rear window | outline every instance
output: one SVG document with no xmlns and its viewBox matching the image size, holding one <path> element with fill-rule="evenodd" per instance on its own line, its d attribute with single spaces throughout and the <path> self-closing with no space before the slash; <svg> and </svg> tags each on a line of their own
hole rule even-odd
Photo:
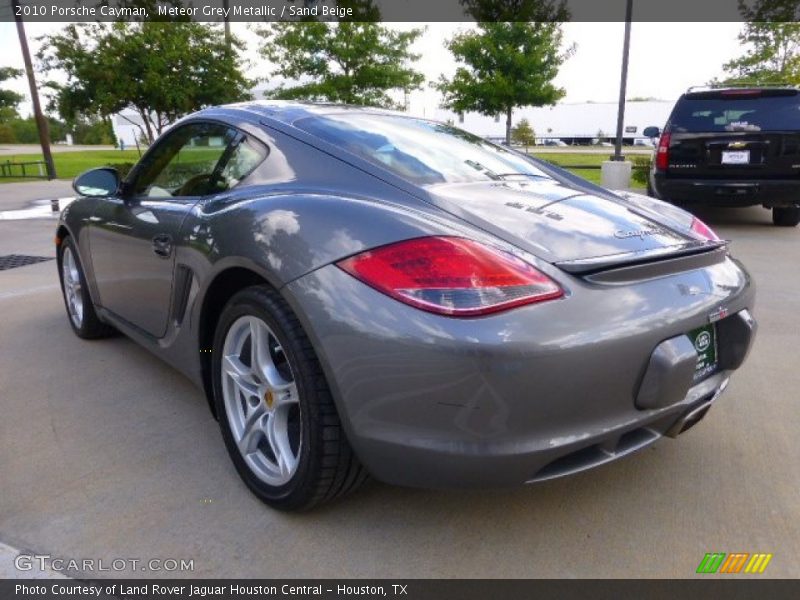
<svg viewBox="0 0 800 600">
<path fill-rule="evenodd" d="M 477 136 L 444 124 L 408 117 L 359 113 L 347 113 L 303 118 L 293 122 L 295 126 L 390 171 L 403 178 L 419 185 L 458 182 L 473 182 L 521 177 L 549 177 L 531 162 L 501 147 L 490 143 Z"/>
<path fill-rule="evenodd" d="M 712 95 L 706 94 L 686 95 L 679 100 L 670 118 L 671 132 L 748 132 L 790 130 L 800 130 L 800 95 L 793 91 L 765 92 L 761 95 L 750 95 L 745 91 L 738 91 L 724 95 L 718 92 Z"/>
</svg>

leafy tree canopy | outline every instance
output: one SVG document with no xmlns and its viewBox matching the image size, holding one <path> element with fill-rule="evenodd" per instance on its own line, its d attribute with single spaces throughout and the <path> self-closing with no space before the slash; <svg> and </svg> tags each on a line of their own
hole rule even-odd
<svg viewBox="0 0 800 600">
<path fill-rule="evenodd" d="M 44 72 L 59 70 L 67 75 L 67 84 L 50 81 L 46 85 L 52 90 L 51 105 L 67 121 L 74 122 L 76 115 L 95 115 L 107 117 L 127 109 L 136 110 L 142 122 L 140 128 L 144 137 L 151 142 L 170 123 L 186 114 L 207 106 L 247 99 L 253 83 L 242 74 L 242 62 L 236 49 L 242 45 L 234 37 L 229 47 L 220 28 L 205 24 L 189 22 L 144 22 L 140 23 L 120 23 L 70 24 L 58 33 L 43 37 L 44 43 L 37 57 Z"/>
<path fill-rule="evenodd" d="M 446 43 L 459 65 L 452 79 L 442 75 L 434 87 L 443 94 L 443 106 L 459 112 L 475 111 L 487 115 L 506 114 L 506 141 L 510 144 L 512 111 L 515 107 L 552 105 L 565 95 L 565 91 L 553 84 L 559 68 L 574 50 L 561 51 L 562 35 L 560 24 L 549 22 L 480 22 L 477 31 L 461 32 Z"/>
<path fill-rule="evenodd" d="M 751 5 L 740 0 L 739 9 L 746 22 L 738 39 L 746 49 L 744 55 L 726 63 L 723 68 L 728 74 L 727 83 L 785 83 L 800 85 L 800 22 L 800 0 L 761 0 Z"/>
<path fill-rule="evenodd" d="M 0 123 L 0 143 L 9 143 L 32 144 L 39 143 L 39 135 L 36 121 L 33 116 L 26 118 L 22 118 L 16 117 L 5 122 Z M 51 139 L 57 141 L 64 140 L 66 136 L 67 130 L 64 123 L 52 117 L 47 117 L 49 134 Z"/>
<path fill-rule="evenodd" d="M 409 91 L 420 87 L 425 78 L 408 65 L 420 57 L 410 51 L 410 46 L 421 34 L 423 30 L 395 31 L 377 23 L 353 22 L 329 23 L 310 21 L 306 22 L 278 22 L 257 31 L 264 41 L 260 50 L 261 54 L 277 66 L 271 75 L 291 80 L 290 84 L 280 86 L 266 93 L 271 97 L 285 99 L 307 99 L 386 107 L 396 107 L 388 92 L 395 90 Z"/>
<path fill-rule="evenodd" d="M 518 144 L 525 146 L 527 152 L 528 146 L 535 144 L 535 133 L 528 120 L 523 118 L 512 130 L 512 140 Z"/>
<path fill-rule="evenodd" d="M 25 97 L 11 90 L 0 88 L 0 122 L 13 118 L 17 116 L 16 107 Z M 0 85 L 7 80 L 19 77 L 23 74 L 22 70 L 9 67 L 0 67 Z"/>
</svg>

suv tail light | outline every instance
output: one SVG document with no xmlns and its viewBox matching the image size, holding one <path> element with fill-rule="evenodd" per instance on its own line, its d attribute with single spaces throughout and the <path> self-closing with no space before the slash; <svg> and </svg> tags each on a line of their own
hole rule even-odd
<svg viewBox="0 0 800 600">
<path fill-rule="evenodd" d="M 691 231 L 703 238 L 707 240 L 713 241 L 720 240 L 719 236 L 706 224 L 701 220 L 694 216 L 691 226 Z"/>
<path fill-rule="evenodd" d="M 532 266 L 516 257 L 471 240 L 453 237 L 425 237 L 395 243 L 359 254 L 336 263 L 341 269 L 375 289 L 404 303 L 432 313 L 453 316 L 476 316 L 489 314 L 519 306 L 562 297 L 565 293 L 555 282 Z"/>
<path fill-rule="evenodd" d="M 669 164 L 669 149 L 671 138 L 671 133 L 663 133 L 660 138 L 656 153 L 656 168 L 661 171 L 666 171 Z"/>
<path fill-rule="evenodd" d="M 724 90 L 719 93 L 723 96 L 758 96 L 762 95 L 762 91 L 757 89 L 727 89 L 729 90 Z"/>
</svg>

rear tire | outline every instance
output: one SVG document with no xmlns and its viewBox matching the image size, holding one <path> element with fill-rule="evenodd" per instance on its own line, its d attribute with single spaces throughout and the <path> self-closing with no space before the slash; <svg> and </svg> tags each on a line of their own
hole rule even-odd
<svg viewBox="0 0 800 600">
<path fill-rule="evenodd" d="M 772 210 L 772 214 L 773 224 L 777 226 L 788 227 L 794 227 L 800 224 L 800 207 L 774 207 Z"/>
<path fill-rule="evenodd" d="M 289 306 L 274 289 L 264 284 L 247 288 L 234 295 L 222 311 L 216 330 L 212 352 L 212 367 L 214 399 L 224 441 L 240 477 L 256 496 L 271 507 L 282 510 L 303 510 L 347 494 L 364 482 L 367 476 L 346 439 L 328 384 L 310 341 Z"/>
<path fill-rule="evenodd" d="M 81 262 L 72 239 L 68 236 L 62 240 L 58 257 L 58 270 L 65 306 L 71 327 L 77 336 L 84 339 L 94 339 L 108 337 L 115 334 L 115 329 L 101 321 L 97 314 L 89 292 Z"/>
</svg>

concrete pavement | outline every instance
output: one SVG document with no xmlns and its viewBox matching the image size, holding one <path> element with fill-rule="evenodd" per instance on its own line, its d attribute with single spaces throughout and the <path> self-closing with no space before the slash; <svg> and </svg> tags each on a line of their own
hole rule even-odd
<svg viewBox="0 0 800 600">
<path fill-rule="evenodd" d="M 733 251 L 750 269 L 758 284 L 759 335 L 751 357 L 703 422 L 676 440 L 664 440 L 637 455 L 571 478 L 510 490 L 440 492 L 397 488 L 374 483 L 342 501 L 307 514 L 287 515 L 270 510 L 255 499 L 237 477 L 202 394 L 183 377 L 123 337 L 91 342 L 76 339 L 68 326 L 53 261 L 0 272 L 0 403 L 0 542 L 61 558 L 192 559 L 192 572 L 122 572 L 114 575 L 239 577 L 691 577 L 706 552 L 767 552 L 775 554 L 763 577 L 795 577 L 800 571 L 800 429 L 797 313 L 800 306 L 800 229 L 773 228 L 763 209 L 703 212 L 702 216 L 724 236 L 733 239 Z M 52 254 L 53 221 L 45 219 L 0 222 L 0 253 Z M 13 203 L 6 186 L 0 186 L 0 210 Z"/>
<path fill-rule="evenodd" d="M 50 181 L 42 180 L 24 182 L 0 183 L 0 211 L 24 209 L 32 206 L 33 202 L 68 196 L 75 196 L 71 180 L 58 179 Z"/>
<path fill-rule="evenodd" d="M 41 569 L 39 567 L 41 563 L 37 563 L 35 568 L 28 570 L 29 564 L 27 558 L 23 558 L 24 562 L 17 562 L 19 556 L 28 557 L 31 553 L 28 551 L 11 547 L 0 542 L 0 580 L 5 579 L 16 579 L 20 577 L 20 569 L 17 568 L 17 564 L 19 564 L 32 579 L 61 579 L 66 577 L 62 574 L 49 568 Z"/>
</svg>

